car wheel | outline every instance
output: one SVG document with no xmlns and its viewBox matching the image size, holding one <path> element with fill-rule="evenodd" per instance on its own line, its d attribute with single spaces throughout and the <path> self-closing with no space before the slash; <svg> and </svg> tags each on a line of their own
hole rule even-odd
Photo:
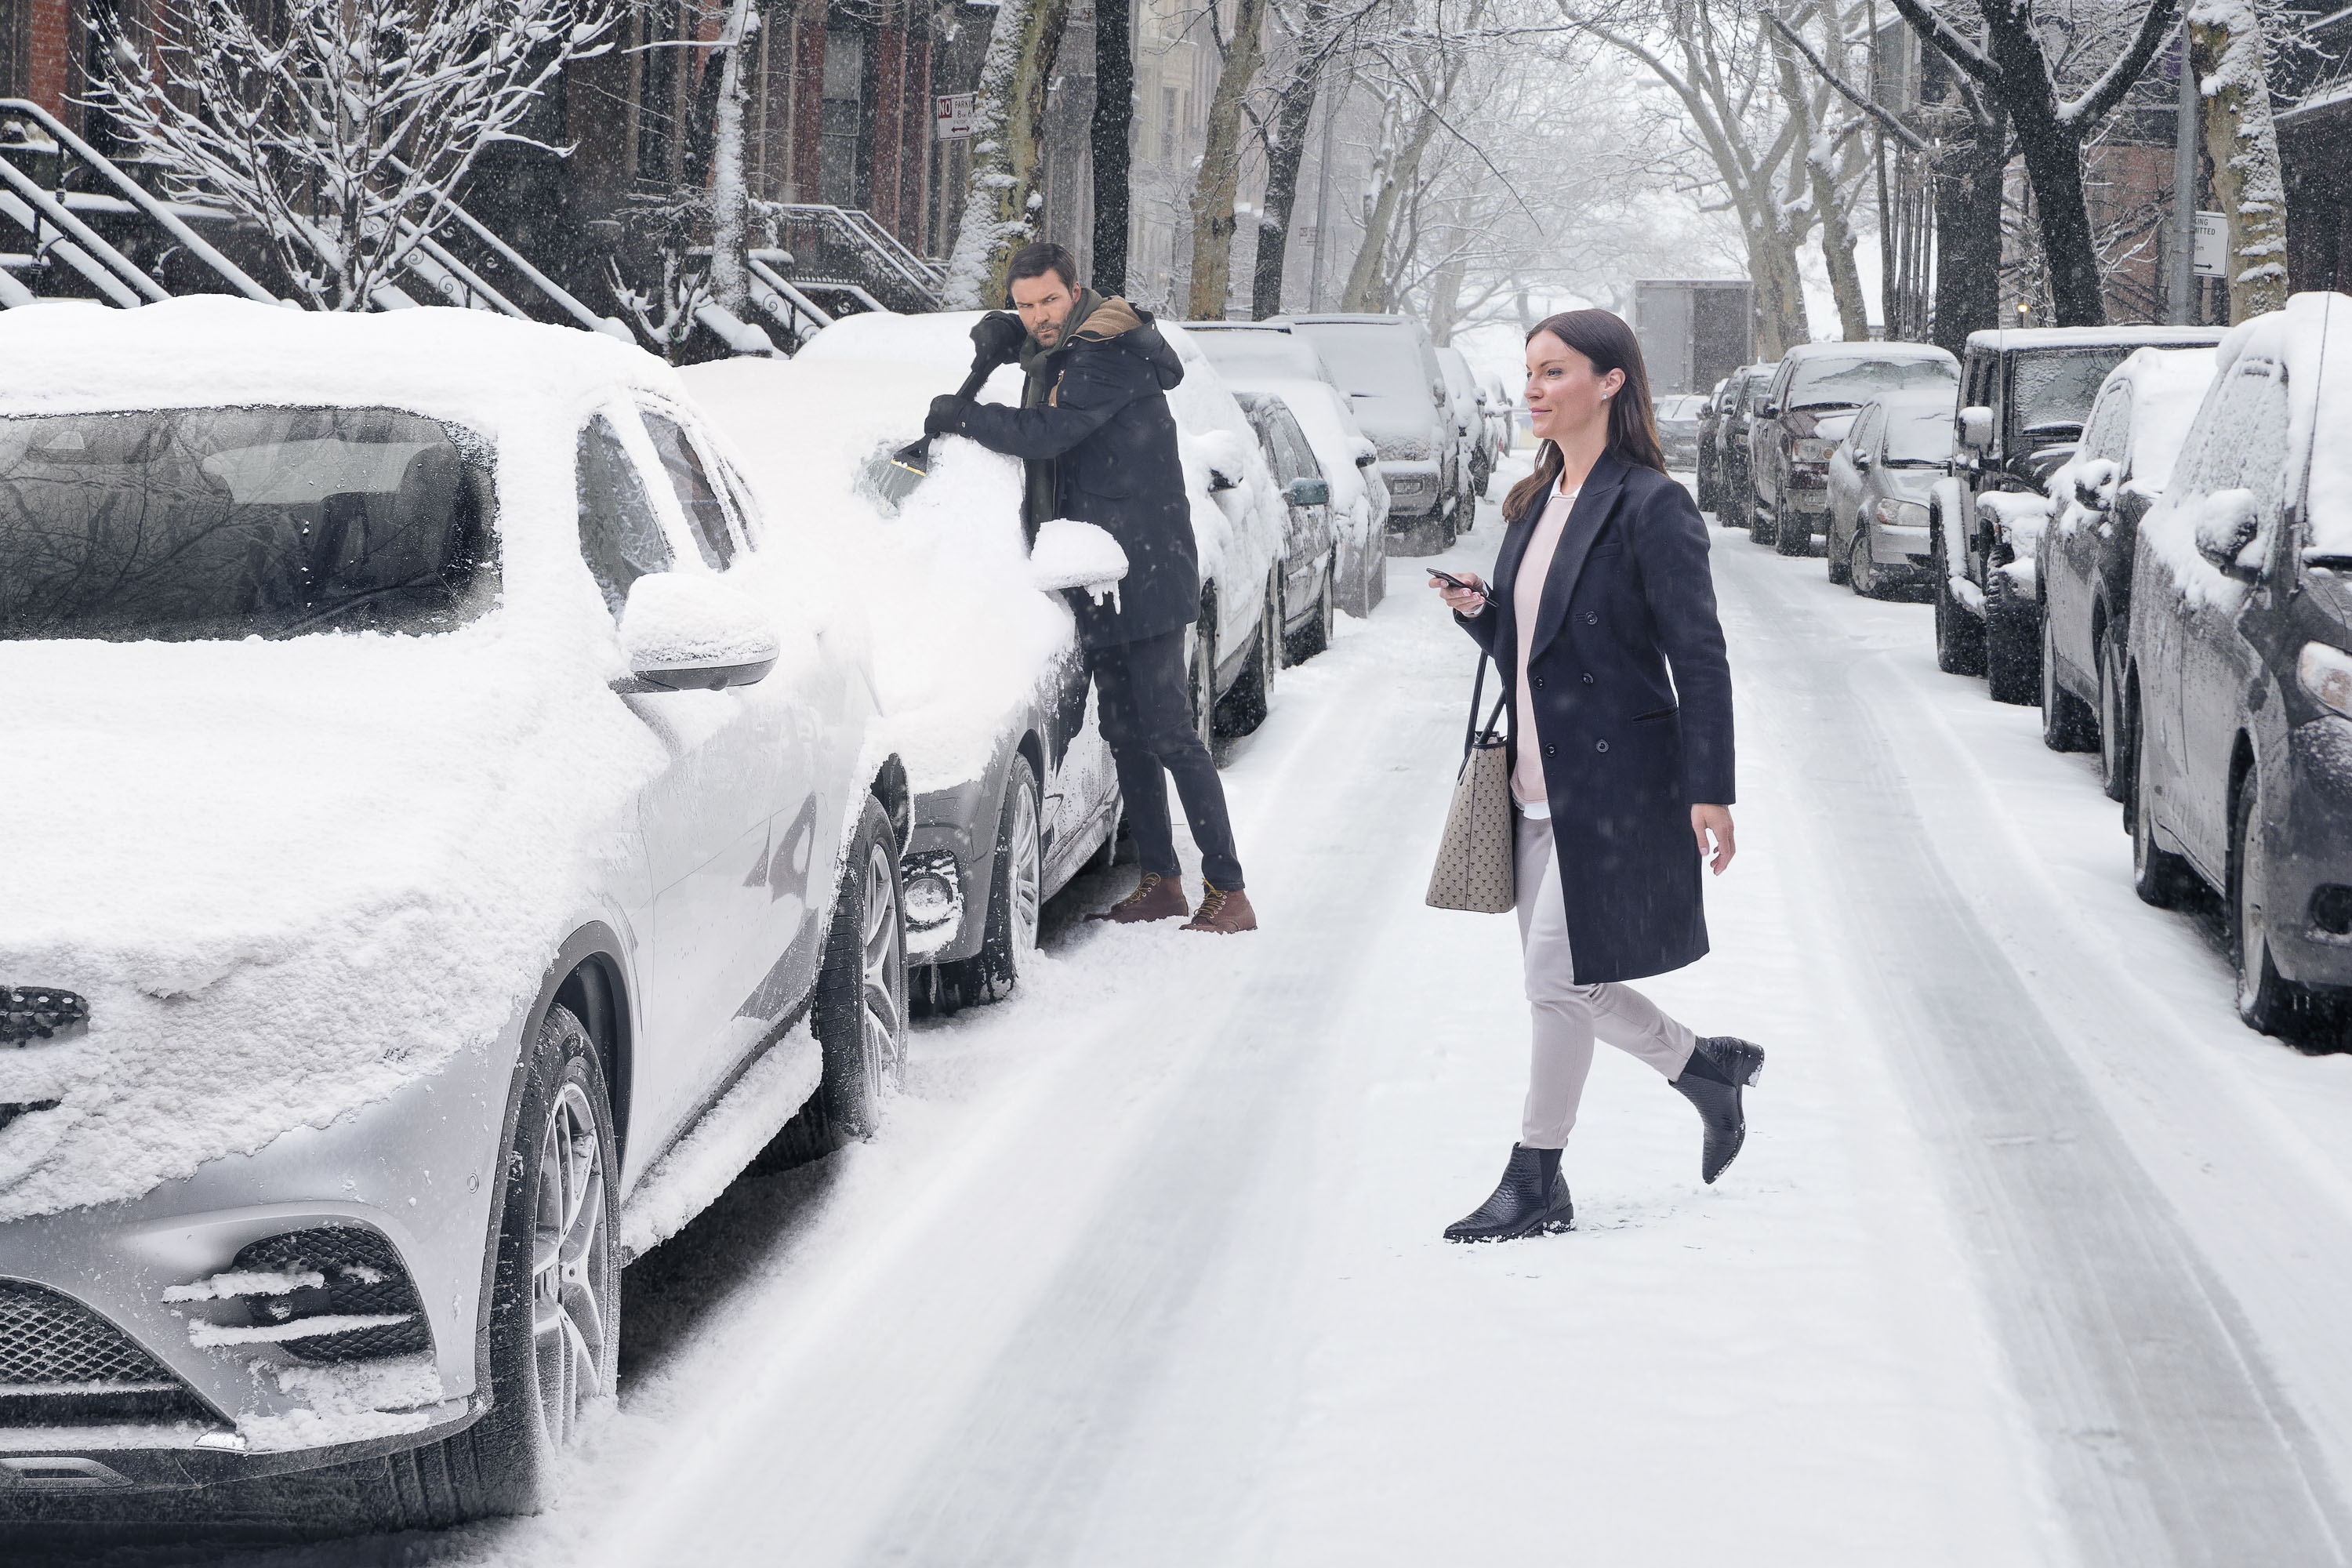
<svg viewBox="0 0 2352 1568">
<path fill-rule="evenodd" d="M 2096 721 L 2088 704 L 2063 686 L 2058 676 L 2053 643 L 2054 637 L 2046 605 L 2040 618 L 2040 700 L 2044 743 L 2051 751 L 2083 752 L 2097 748 Z"/>
<path fill-rule="evenodd" d="M 1191 710 L 1196 732 L 1213 757 L 1214 721 L 1218 695 L 1214 687 L 1218 664 L 1216 606 L 1213 593 L 1204 589 L 1199 618 L 1192 631 L 1189 689 Z"/>
<path fill-rule="evenodd" d="M 1243 672 L 1218 704 L 1214 716 L 1217 734 L 1232 736 L 1250 734 L 1262 724 L 1270 710 L 1271 696 L 1279 662 L 1281 642 L 1277 584 L 1269 582 L 1254 648 Z"/>
<path fill-rule="evenodd" d="M 2115 652 L 2105 626 L 2102 626 L 2095 638 L 2095 657 L 2098 683 L 2098 698 L 2095 721 L 2103 790 L 2108 798 L 2119 803 L 2126 798 L 2129 788 L 2129 775 L 2121 716 L 2117 704 L 2118 683 L 2114 673 Z"/>
<path fill-rule="evenodd" d="M 1825 567 L 1829 582 L 1834 585 L 1847 585 L 1850 581 L 1852 552 L 1841 543 L 1834 511 L 1829 515 L 1827 525 L 1826 546 L 1824 552 Z M 1858 518 L 1854 537 L 1860 537 L 1861 531 Z"/>
<path fill-rule="evenodd" d="M 601 1058 L 593 1037 L 572 1011 L 556 1005 L 542 1018 L 523 1067 L 523 1089 L 505 1166 L 507 1180 L 492 1245 L 495 1260 L 483 1381 L 491 1407 L 474 1426 L 437 1443 L 352 1465 L 346 1471 L 372 1526 L 379 1531 L 437 1528 L 470 1520 L 533 1512 L 544 1504 L 558 1457 L 574 1443 L 589 1405 L 613 1390 L 619 1344 L 619 1257 L 611 1228 L 618 1203 L 616 1146 Z"/>
<path fill-rule="evenodd" d="M 942 976 L 963 1003 L 995 1002 L 1011 993 L 1036 949 L 1043 900 L 1041 814 L 1037 777 L 1027 756 L 1016 753 L 1008 770 L 992 861 L 990 892 L 982 946 L 971 957 L 940 966 L 946 973 Z"/>
<path fill-rule="evenodd" d="M 1324 563 L 1315 612 L 1307 625 L 1297 632 L 1285 635 L 1285 656 L 1286 664 L 1297 665 L 1328 648 L 1333 637 L 1336 616 L 1336 581 L 1338 571 L 1338 555 L 1335 550 Z"/>
<path fill-rule="evenodd" d="M 1849 543 L 1846 582 L 1857 596 L 1873 600 L 1883 598 L 1886 593 L 1877 575 L 1867 529 L 1858 521 Z"/>
<path fill-rule="evenodd" d="M 1772 540 L 1776 553 L 1785 557 L 1805 556 L 1811 552 L 1812 534 L 1810 522 L 1791 510 L 1785 491 L 1776 491 L 1774 509 L 1775 526 Z"/>
<path fill-rule="evenodd" d="M 1970 676 L 1984 674 L 1986 641 L 1982 626 L 1952 595 L 1949 563 L 1944 549 L 1939 524 L 1931 530 L 1930 552 L 1931 571 L 1935 573 L 1934 625 L 1939 669 L 1946 673 Z"/>
<path fill-rule="evenodd" d="M 2250 1027 L 2265 1034 L 2278 1034 L 2304 1004 L 2304 988 L 2283 978 L 2276 970 L 2266 942 L 2267 858 L 2263 848 L 2259 780 L 2250 772 L 2241 790 L 2233 816 L 2228 902 L 2236 978 L 2235 1001 L 2239 1017 Z"/>
<path fill-rule="evenodd" d="M 1983 620 L 1988 694 L 1995 702 L 2021 706 L 2037 701 L 2040 687 L 2037 665 L 2040 648 L 2037 631 L 2027 622 L 2037 617 L 2038 605 L 2019 595 L 2005 573 L 1994 569 L 1987 574 L 1986 612 Z"/>
<path fill-rule="evenodd" d="M 881 1098 L 903 1079 L 908 1031 L 908 977 L 898 858 L 894 835 L 881 804 L 869 795 L 845 864 L 812 1009 L 824 1060 L 818 1099 L 835 1142 L 867 1136 L 876 1129 Z"/>
<path fill-rule="evenodd" d="M 1774 519 L 1769 516 L 1760 503 L 1760 497 L 1755 494 L 1752 480 L 1743 495 L 1745 523 L 1752 542 L 1762 544 L 1773 543 L 1775 537 Z"/>
<path fill-rule="evenodd" d="M 2170 909 L 2179 903 L 2187 891 L 2192 874 L 2182 857 L 2161 848 L 2155 840 L 2151 749 L 2140 726 L 2138 704 L 2133 701 L 2130 724 L 2133 738 L 2134 774 L 2132 798 L 2126 805 L 2133 846 L 2134 889 L 2140 900 L 2153 907 Z"/>
</svg>

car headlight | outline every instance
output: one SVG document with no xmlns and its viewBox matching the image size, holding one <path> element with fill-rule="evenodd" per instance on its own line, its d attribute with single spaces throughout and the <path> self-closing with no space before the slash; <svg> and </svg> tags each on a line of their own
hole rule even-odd
<svg viewBox="0 0 2352 1568">
<path fill-rule="evenodd" d="M 1875 504 L 1875 516 L 1880 522 L 1888 526 L 1926 527 L 1929 521 L 1928 508 L 1922 503 L 1883 497 Z"/>
<path fill-rule="evenodd" d="M 1793 444 L 1793 457 L 1800 461 L 1827 461 L 1836 447 L 1836 441 L 1814 437 L 1798 438 Z"/>
<path fill-rule="evenodd" d="M 908 926 L 915 931 L 928 931 L 947 924 L 960 914 L 961 903 L 959 868 L 952 853 L 933 851 L 910 854 L 902 860 L 903 905 Z"/>
<path fill-rule="evenodd" d="M 2306 642 L 2297 660 L 2297 675 L 2304 690 L 2317 703 L 2337 715 L 2352 719 L 2352 654 L 2323 643 Z"/>
</svg>

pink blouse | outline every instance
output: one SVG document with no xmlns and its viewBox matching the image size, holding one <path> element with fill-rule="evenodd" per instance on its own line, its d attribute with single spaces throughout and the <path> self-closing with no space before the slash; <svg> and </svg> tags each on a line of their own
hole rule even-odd
<svg viewBox="0 0 2352 1568">
<path fill-rule="evenodd" d="M 1513 598 L 1517 626 L 1516 716 L 1517 742 L 1512 785 L 1514 797 L 1530 816 L 1549 817 L 1548 791 L 1542 767 L 1528 671 L 1546 580 L 1579 489 L 1555 489 L 1535 526 L 1514 584 Z"/>
</svg>

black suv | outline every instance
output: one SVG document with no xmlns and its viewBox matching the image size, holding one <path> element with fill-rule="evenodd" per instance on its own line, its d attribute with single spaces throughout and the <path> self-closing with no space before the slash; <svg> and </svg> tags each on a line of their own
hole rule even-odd
<svg viewBox="0 0 2352 1568">
<path fill-rule="evenodd" d="M 1824 342 L 1797 345 L 1784 356 L 1752 418 L 1748 447 L 1751 464 L 1750 534 L 1758 542 L 1771 542 L 1781 555 L 1806 555 L 1817 531 L 1828 531 L 1828 464 L 1861 407 L 1884 392 L 1950 389 L 1958 380 L 1958 363 L 1948 352 L 1927 343 Z"/>
<path fill-rule="evenodd" d="M 1777 366 L 1761 363 L 1734 372 L 1726 387 L 1723 410 L 1717 424 L 1717 519 L 1726 528 L 1753 526 L 1753 514 L 1748 438 L 1753 413 L 1760 405 Z"/>
<path fill-rule="evenodd" d="M 2056 469 L 2072 457 L 2092 405 L 2108 373 L 2139 347 L 2200 347 L 2220 342 L 2221 328 L 2127 327 L 1988 330 L 1970 333 L 1965 348 L 1952 473 L 1933 490 L 1929 504 L 1931 557 L 1939 566 L 1934 601 L 1938 667 L 1948 673 L 1987 676 L 1990 696 L 1997 701 L 2030 706 L 2040 698 L 2038 602 L 2032 575 L 2040 532 L 2051 511 L 2044 486 Z"/>
</svg>

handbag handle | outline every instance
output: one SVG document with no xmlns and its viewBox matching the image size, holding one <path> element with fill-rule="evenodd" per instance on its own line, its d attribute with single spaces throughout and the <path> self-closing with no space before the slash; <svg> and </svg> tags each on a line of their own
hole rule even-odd
<svg viewBox="0 0 2352 1568">
<path fill-rule="evenodd" d="M 1478 742 L 1480 731 L 1477 721 L 1478 710 L 1482 700 L 1484 674 L 1493 656 L 1482 651 L 1474 683 L 1474 689 L 1465 732 L 1464 753 L 1466 758 Z M 1485 735 L 1491 742 L 1496 726 L 1502 715 L 1508 694 L 1498 692 L 1497 700 L 1485 727 Z"/>
</svg>

